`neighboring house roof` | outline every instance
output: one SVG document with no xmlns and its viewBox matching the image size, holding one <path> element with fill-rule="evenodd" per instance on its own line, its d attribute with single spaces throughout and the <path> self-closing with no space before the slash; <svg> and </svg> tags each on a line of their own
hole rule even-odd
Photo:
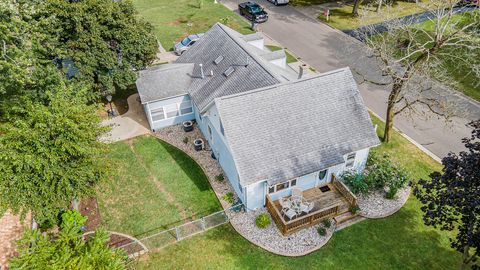
<svg viewBox="0 0 480 270">
<path fill-rule="evenodd" d="M 193 46 L 175 61 L 175 63 L 195 63 L 195 67 L 193 73 L 194 77 L 188 91 L 200 111 L 204 111 L 211 103 L 216 98 L 243 92 L 280 83 L 292 79 L 292 76 L 288 76 L 287 71 L 282 71 L 258 55 L 255 48 L 244 40 L 239 33 L 219 23 L 217 23 Z M 228 77 L 223 74 L 230 68 L 235 69 Z M 203 64 L 204 77 L 202 80 L 199 64 Z M 213 62 L 220 57 L 224 58 L 218 63 Z M 253 38 L 254 36 L 246 38 L 248 39 Z"/>
<path fill-rule="evenodd" d="M 183 94 L 187 94 L 187 89 L 190 85 L 192 81 L 192 73 L 194 68 L 194 64 L 187 63 L 185 64 L 163 64 L 150 69 L 139 71 L 139 77 L 136 82 L 137 87 L 142 104 L 144 104 L 149 102 Z"/>
<path fill-rule="evenodd" d="M 224 131 L 235 162 L 242 186 L 265 180 L 273 184 L 308 174 L 344 162 L 344 154 L 378 145 L 379 141 L 350 69 L 344 68 L 304 79 L 224 97 L 215 100 L 224 127 Z"/>
</svg>

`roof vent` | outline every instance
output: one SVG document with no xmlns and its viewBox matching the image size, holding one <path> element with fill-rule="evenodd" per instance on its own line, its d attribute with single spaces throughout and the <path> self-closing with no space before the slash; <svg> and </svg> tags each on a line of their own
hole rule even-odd
<svg viewBox="0 0 480 270">
<path fill-rule="evenodd" d="M 225 58 L 221 55 L 217 57 L 214 61 L 215 65 L 217 65 Z"/>
<path fill-rule="evenodd" d="M 227 77 L 232 74 L 235 70 L 234 68 L 230 66 L 227 70 L 224 71 L 223 75 Z"/>
</svg>

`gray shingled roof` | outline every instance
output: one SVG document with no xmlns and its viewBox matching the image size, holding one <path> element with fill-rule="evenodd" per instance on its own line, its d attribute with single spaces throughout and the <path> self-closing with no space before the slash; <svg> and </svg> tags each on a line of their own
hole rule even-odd
<svg viewBox="0 0 480 270">
<path fill-rule="evenodd" d="M 276 84 L 288 80 L 288 77 L 278 72 L 269 62 L 257 55 L 251 45 L 250 45 L 241 38 L 239 33 L 221 24 L 217 23 L 190 49 L 177 59 L 174 63 L 195 63 L 195 67 L 193 72 L 195 76 L 189 88 L 189 93 L 200 111 L 204 111 L 215 98 L 243 92 Z M 222 74 L 231 66 L 236 70 L 229 76 L 227 77 Z M 205 78 L 200 78 L 200 68 L 198 64 L 203 64 Z M 225 57 L 218 65 L 214 64 L 214 60 L 220 56 Z M 213 76 L 210 75 L 213 70 Z"/>
<path fill-rule="evenodd" d="M 281 84 L 230 96 L 215 99 L 224 128 L 226 137 L 236 164 L 241 184 L 246 185 L 264 180 L 272 184 L 280 182 L 317 171 L 344 162 L 343 156 L 348 153 L 377 145 L 379 142 L 367 111 L 350 70 L 345 68 L 296 81 Z"/>
<path fill-rule="evenodd" d="M 139 71 L 139 77 L 136 82 L 137 87 L 142 104 L 149 102 L 183 94 L 187 94 L 187 90 L 192 81 L 192 73 L 194 68 L 194 64 L 164 64 L 150 69 Z"/>
</svg>

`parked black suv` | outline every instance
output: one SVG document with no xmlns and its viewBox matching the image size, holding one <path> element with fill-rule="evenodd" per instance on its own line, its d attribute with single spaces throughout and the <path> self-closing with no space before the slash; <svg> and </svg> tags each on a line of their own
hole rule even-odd
<svg viewBox="0 0 480 270">
<path fill-rule="evenodd" d="M 268 15 L 261 6 L 253 2 L 245 2 L 240 4 L 239 5 L 239 10 L 240 14 L 248 19 L 248 20 L 253 21 L 258 23 L 265 22 L 268 20 Z"/>
</svg>

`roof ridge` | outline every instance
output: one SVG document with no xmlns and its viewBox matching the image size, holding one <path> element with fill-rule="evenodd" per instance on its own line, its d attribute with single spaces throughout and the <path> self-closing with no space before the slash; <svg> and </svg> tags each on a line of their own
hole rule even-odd
<svg viewBox="0 0 480 270">
<path fill-rule="evenodd" d="M 274 78 L 278 80 L 280 84 L 282 81 L 279 76 L 268 67 L 263 59 L 249 48 L 248 47 L 244 45 L 249 43 L 245 41 L 240 39 L 241 38 L 231 35 L 230 30 L 236 32 L 236 31 L 227 26 L 222 24 L 218 22 L 214 25 L 218 25 L 227 35 L 229 37 L 242 49 L 256 62 L 258 63 L 260 67 L 261 67 Z M 245 43 L 243 45 L 242 41 Z"/>
<path fill-rule="evenodd" d="M 316 79 L 337 73 L 348 71 L 350 71 L 349 67 L 343 67 L 345 68 L 341 68 L 326 72 L 315 75 L 317 76 L 308 77 L 292 81 L 283 82 L 278 84 L 268 86 L 247 91 L 240 93 L 229 95 L 224 96 L 216 98 L 215 100 L 219 100 L 228 99 L 234 98 L 240 96 L 248 95 L 260 92 L 271 90 L 280 86 L 289 85 L 311 80 Z"/>
</svg>

